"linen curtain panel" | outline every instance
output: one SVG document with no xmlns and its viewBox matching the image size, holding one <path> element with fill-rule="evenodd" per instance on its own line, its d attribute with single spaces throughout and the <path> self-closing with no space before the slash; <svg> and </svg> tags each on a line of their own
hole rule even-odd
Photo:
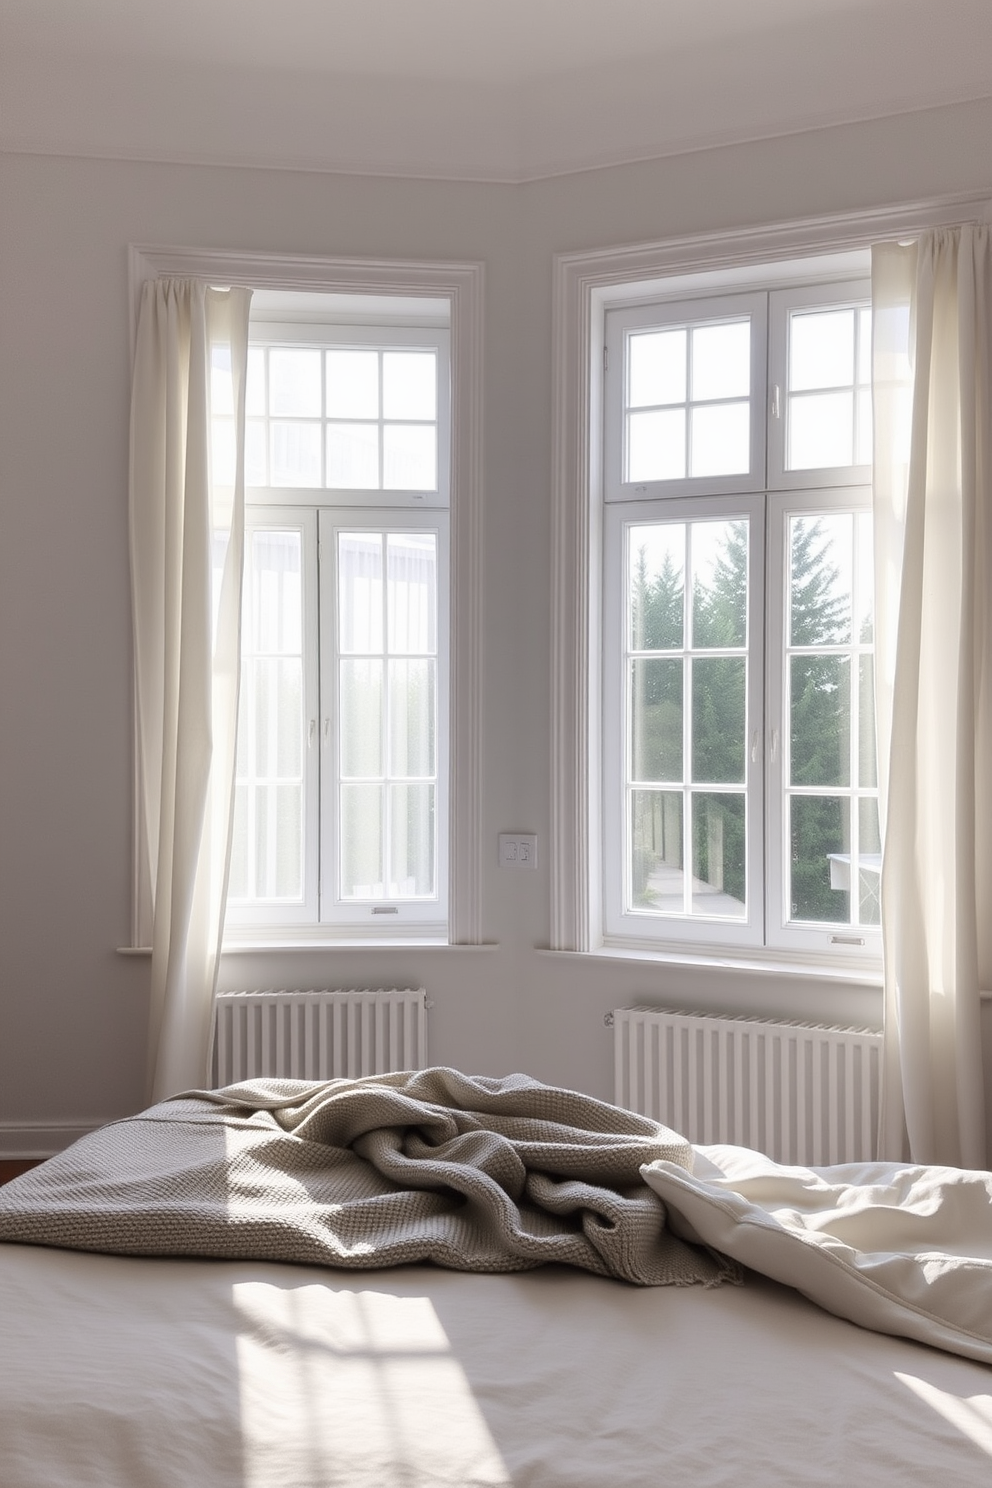
<svg viewBox="0 0 992 1488">
<path fill-rule="evenodd" d="M 250 290 L 215 290 L 196 280 L 146 281 L 141 298 L 132 389 L 130 441 L 130 546 L 136 682 L 138 834 L 147 886 L 152 950 L 149 1049 L 150 1099 L 154 1101 L 207 1080 L 214 992 L 223 928 L 230 849 L 240 668 L 240 629 L 244 536 L 244 403 Z"/>
<path fill-rule="evenodd" d="M 992 268 L 988 227 L 966 226 L 930 233 L 911 245 L 881 244 L 872 252 L 876 639 L 876 696 L 883 817 L 882 916 L 885 1021 L 880 1155 L 891 1159 L 981 1168 L 986 1163 L 980 989 L 992 987 L 992 653 L 990 594 L 992 579 L 992 401 Z"/>
</svg>

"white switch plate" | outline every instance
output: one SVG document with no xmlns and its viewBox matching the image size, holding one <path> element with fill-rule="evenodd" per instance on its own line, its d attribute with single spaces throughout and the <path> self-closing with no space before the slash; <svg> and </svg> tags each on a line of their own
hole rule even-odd
<svg viewBox="0 0 992 1488">
<path fill-rule="evenodd" d="M 519 834 L 501 833 L 498 838 L 499 848 L 499 863 L 501 867 L 512 868 L 537 868 L 536 834 Z"/>
</svg>

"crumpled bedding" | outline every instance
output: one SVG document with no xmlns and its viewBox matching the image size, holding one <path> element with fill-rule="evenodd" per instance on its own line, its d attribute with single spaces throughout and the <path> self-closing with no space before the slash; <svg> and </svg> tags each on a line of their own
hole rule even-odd
<svg viewBox="0 0 992 1488">
<path fill-rule="evenodd" d="M 813 1168 L 780 1165 L 754 1150 L 728 1145 L 698 1147 L 692 1173 L 664 1159 L 643 1169 L 645 1179 L 666 1203 L 670 1226 L 686 1239 L 711 1246 L 771 1278 L 795 1288 L 823 1308 L 871 1330 L 906 1337 L 992 1365 L 992 1174 L 982 1171 L 881 1161 Z"/>
<path fill-rule="evenodd" d="M 511 1272 L 559 1262 L 641 1285 L 713 1284 L 742 1275 L 738 1264 L 676 1237 L 665 1226 L 665 1207 L 641 1177 L 642 1166 L 663 1161 L 688 1170 L 693 1156 L 687 1141 L 648 1118 L 516 1074 L 497 1080 L 438 1068 L 323 1083 L 261 1079 L 215 1091 L 189 1091 L 128 1119 L 109 1124 L 0 1191 L 0 1240 L 136 1256 L 188 1256 L 280 1261 L 364 1269 L 427 1261 L 462 1271 Z"/>
</svg>

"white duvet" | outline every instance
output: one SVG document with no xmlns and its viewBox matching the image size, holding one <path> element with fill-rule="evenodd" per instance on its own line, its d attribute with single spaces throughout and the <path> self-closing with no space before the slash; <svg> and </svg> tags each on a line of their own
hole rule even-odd
<svg viewBox="0 0 992 1488">
<path fill-rule="evenodd" d="M 732 1146 L 698 1147 L 692 1173 L 661 1160 L 642 1167 L 642 1176 L 667 1205 L 669 1226 L 684 1238 L 705 1243 L 776 1280 L 794 1287 L 823 1307 L 869 1329 L 909 1337 L 992 1365 L 992 1174 L 951 1168 L 880 1162 L 813 1169 L 781 1166 L 756 1151 Z"/>
</svg>

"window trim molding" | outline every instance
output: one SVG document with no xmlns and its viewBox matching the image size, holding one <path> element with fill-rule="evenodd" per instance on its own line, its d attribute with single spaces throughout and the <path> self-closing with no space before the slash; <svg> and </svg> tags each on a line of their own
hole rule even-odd
<svg viewBox="0 0 992 1488">
<path fill-rule="evenodd" d="M 482 826 L 483 476 L 483 342 L 485 267 L 482 262 L 467 262 L 321 257 L 131 244 L 128 251 L 130 346 L 133 358 L 142 283 L 147 279 L 169 276 L 194 277 L 260 289 L 446 298 L 450 304 L 451 404 L 451 574 L 449 864 L 448 940 L 453 945 L 481 944 Z M 150 934 L 150 889 L 141 871 L 140 816 L 135 792 L 133 811 L 133 850 L 132 945 L 148 944 Z"/>
<path fill-rule="evenodd" d="M 553 266 L 553 297 L 550 850 L 551 904 L 550 950 L 592 952 L 602 945 L 600 794 L 601 605 L 594 601 L 590 583 L 602 560 L 602 420 L 596 411 L 601 406 L 605 306 L 625 302 L 623 287 L 676 274 L 738 268 L 809 254 L 849 251 L 877 241 L 903 238 L 937 226 L 992 218 L 988 192 L 940 197 L 855 213 L 815 217 L 752 228 L 681 237 L 651 243 L 557 254 Z"/>
</svg>

